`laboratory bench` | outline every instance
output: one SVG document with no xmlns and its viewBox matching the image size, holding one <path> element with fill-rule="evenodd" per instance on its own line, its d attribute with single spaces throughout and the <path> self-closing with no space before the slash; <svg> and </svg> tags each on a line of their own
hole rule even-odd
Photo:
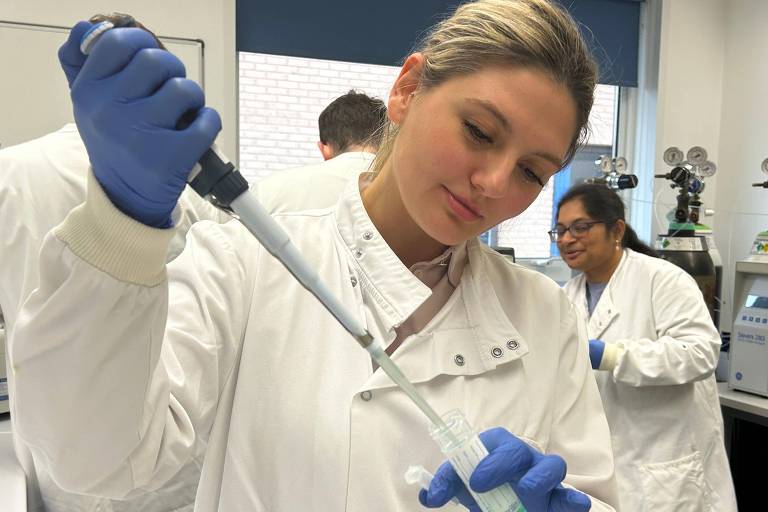
<svg viewBox="0 0 768 512">
<path fill-rule="evenodd" d="M 717 383 L 724 423 L 724 439 L 736 491 L 739 511 L 746 512 L 753 510 L 765 510 L 756 505 L 764 501 L 764 489 L 765 482 L 764 467 L 768 457 L 768 398 L 729 388 L 727 382 Z"/>
</svg>

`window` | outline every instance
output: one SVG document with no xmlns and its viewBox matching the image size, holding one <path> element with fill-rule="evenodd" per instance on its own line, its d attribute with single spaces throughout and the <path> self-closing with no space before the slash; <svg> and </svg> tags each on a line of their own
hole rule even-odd
<svg viewBox="0 0 768 512">
<path fill-rule="evenodd" d="M 239 160 L 241 173 L 251 181 L 257 181 L 275 171 L 322 162 L 322 157 L 316 145 L 319 138 L 317 121 L 320 113 L 332 100 L 354 88 L 386 101 L 392 84 L 399 73 L 399 67 L 352 63 L 307 58 L 280 56 L 256 53 L 239 52 Z"/>
</svg>

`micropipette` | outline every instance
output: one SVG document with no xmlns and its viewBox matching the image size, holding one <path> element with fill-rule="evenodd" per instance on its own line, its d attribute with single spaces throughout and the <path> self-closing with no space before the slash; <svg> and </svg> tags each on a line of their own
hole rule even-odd
<svg viewBox="0 0 768 512">
<path fill-rule="evenodd" d="M 388 376 L 401 387 L 417 406 L 425 413 L 432 423 L 439 426 L 444 424 L 440 417 L 419 394 L 385 352 L 380 342 L 372 337 L 358 319 L 339 301 L 295 247 L 287 234 L 262 206 L 249 188 L 249 184 L 231 162 L 213 144 L 202 156 L 189 175 L 188 183 L 200 196 L 238 219 L 274 257 L 278 259 L 301 284 L 321 302 L 324 306 L 370 355 Z M 112 28 L 113 24 L 109 22 L 102 22 L 93 26 L 82 36 L 80 48 L 83 54 L 88 55 L 99 37 Z"/>
</svg>

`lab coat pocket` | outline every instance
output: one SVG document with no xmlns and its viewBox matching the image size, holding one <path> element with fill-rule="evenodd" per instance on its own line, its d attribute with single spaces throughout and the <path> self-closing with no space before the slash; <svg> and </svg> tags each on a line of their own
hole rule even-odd
<svg viewBox="0 0 768 512">
<path fill-rule="evenodd" d="M 711 511 L 710 491 L 704 479 L 702 460 L 699 451 L 671 461 L 641 465 L 639 470 L 645 506 L 643 510 L 658 512 L 662 511 L 689 512 L 706 512 Z"/>
</svg>

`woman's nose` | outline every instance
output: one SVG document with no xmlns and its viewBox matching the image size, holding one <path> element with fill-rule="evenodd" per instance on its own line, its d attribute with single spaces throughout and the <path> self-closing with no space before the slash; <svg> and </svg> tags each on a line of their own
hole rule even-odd
<svg viewBox="0 0 768 512">
<path fill-rule="evenodd" d="M 563 245 L 563 246 L 573 242 L 576 240 L 573 236 L 569 229 L 566 229 L 563 233 L 562 235 L 558 235 L 558 239 L 557 244 L 559 245 Z"/>
<path fill-rule="evenodd" d="M 501 198 L 507 195 L 510 189 L 512 182 L 512 174 L 516 165 L 516 161 L 512 161 L 508 158 L 498 158 L 487 163 L 482 169 L 475 172 L 471 178 L 471 183 L 480 190 L 483 195 L 492 198 Z"/>
</svg>

